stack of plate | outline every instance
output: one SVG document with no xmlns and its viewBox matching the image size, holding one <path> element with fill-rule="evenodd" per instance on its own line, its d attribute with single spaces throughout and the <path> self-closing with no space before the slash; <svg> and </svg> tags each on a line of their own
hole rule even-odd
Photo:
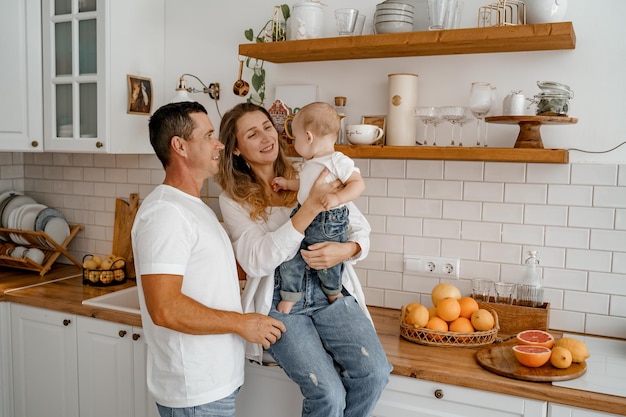
<svg viewBox="0 0 626 417">
<path fill-rule="evenodd" d="M 397 0 L 387 0 L 376 6 L 376 11 L 374 15 L 374 25 L 375 33 L 379 34 L 388 33 L 396 33 L 413 31 L 414 12 L 414 5 Z"/>
<path fill-rule="evenodd" d="M 59 245 L 63 243 L 70 233 L 70 229 L 64 215 L 58 210 L 36 202 L 33 198 L 16 191 L 8 191 L 0 194 L 0 227 L 7 229 L 11 229 L 25 231 L 43 231 L 55 242 Z M 6 233 L 0 233 L 0 240 L 10 240 L 19 245 L 29 245 L 32 243 L 25 239 L 24 234 L 12 232 Z M 54 244 L 40 237 L 39 242 L 41 246 L 54 248 Z"/>
</svg>

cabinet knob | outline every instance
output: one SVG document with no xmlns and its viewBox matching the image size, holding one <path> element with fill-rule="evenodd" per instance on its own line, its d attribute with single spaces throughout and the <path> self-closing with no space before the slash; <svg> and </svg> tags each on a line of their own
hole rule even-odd
<svg viewBox="0 0 626 417">
<path fill-rule="evenodd" d="M 105 145 L 102 142 L 98 141 L 97 143 L 96 141 L 96 146 L 98 149 L 103 147 Z"/>
<path fill-rule="evenodd" d="M 120 330 L 118 334 L 119 334 L 119 337 L 124 337 L 127 333 L 128 332 L 124 330 Z"/>
<path fill-rule="evenodd" d="M 441 389 L 436 389 L 434 392 L 434 394 L 435 398 L 440 399 L 442 399 L 444 396 L 443 390 Z"/>
<path fill-rule="evenodd" d="M 135 333 L 132 335 L 132 339 L 135 341 L 136 341 L 142 336 L 139 334 Z"/>
<path fill-rule="evenodd" d="M 69 326 L 67 325 L 71 324 L 71 320 L 68 319 L 64 319 L 63 321 L 63 325 L 65 326 Z"/>
<path fill-rule="evenodd" d="M 39 144 L 38 141 L 32 141 L 31 143 L 31 147 L 36 148 L 40 145 Z"/>
</svg>

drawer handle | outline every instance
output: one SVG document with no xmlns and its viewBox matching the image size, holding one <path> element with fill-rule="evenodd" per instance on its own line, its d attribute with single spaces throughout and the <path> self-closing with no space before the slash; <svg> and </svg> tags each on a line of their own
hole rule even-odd
<svg viewBox="0 0 626 417">
<path fill-rule="evenodd" d="M 135 341 L 137 341 L 141 336 L 140 334 L 136 334 L 136 333 L 132 335 L 132 339 Z"/>
<path fill-rule="evenodd" d="M 436 389 L 434 392 L 434 394 L 435 398 L 440 399 L 442 399 L 444 396 L 443 390 L 441 389 Z"/>
<path fill-rule="evenodd" d="M 127 333 L 128 332 L 124 330 L 120 330 L 118 334 L 119 334 L 119 337 L 124 337 Z"/>
<path fill-rule="evenodd" d="M 71 324 L 71 320 L 68 319 L 64 319 L 63 321 L 63 325 L 65 326 L 69 326 L 67 325 Z"/>
</svg>

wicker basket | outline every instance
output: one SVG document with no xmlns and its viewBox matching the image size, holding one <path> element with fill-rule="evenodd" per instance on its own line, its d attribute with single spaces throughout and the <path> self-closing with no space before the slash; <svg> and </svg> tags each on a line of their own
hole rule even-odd
<svg viewBox="0 0 626 417">
<path fill-rule="evenodd" d="M 425 328 L 416 328 L 405 323 L 405 309 L 403 305 L 400 320 L 400 333 L 403 338 L 414 343 L 431 346 L 446 347 L 476 347 L 495 343 L 499 329 L 499 325 L 497 313 L 493 310 L 491 310 L 495 320 L 494 328 L 487 331 L 476 331 L 471 333 L 457 332 L 447 332 L 432 330 Z"/>
<path fill-rule="evenodd" d="M 83 268 L 83 284 L 93 286 L 110 286 L 122 284 L 126 281 L 125 266 L 125 261 L 121 258 L 117 258 L 114 262 L 110 270 L 96 270 Z M 88 254 L 83 257 L 83 264 L 86 259 L 90 258 L 94 255 Z"/>
</svg>

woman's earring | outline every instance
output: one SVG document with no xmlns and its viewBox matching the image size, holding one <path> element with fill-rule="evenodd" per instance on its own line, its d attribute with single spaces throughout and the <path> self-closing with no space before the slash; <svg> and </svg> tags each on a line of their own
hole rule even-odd
<svg viewBox="0 0 626 417">
<path fill-rule="evenodd" d="M 241 154 L 239 150 L 238 149 L 234 149 L 233 154 L 236 156 L 240 156 Z"/>
</svg>

